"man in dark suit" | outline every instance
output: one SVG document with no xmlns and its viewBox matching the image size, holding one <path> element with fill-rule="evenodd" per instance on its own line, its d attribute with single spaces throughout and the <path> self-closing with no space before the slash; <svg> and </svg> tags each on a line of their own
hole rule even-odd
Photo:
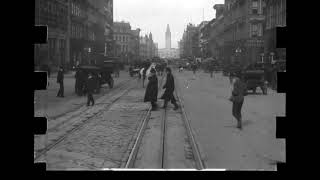
<svg viewBox="0 0 320 180">
<path fill-rule="evenodd" d="M 175 85 L 174 83 L 174 79 L 172 73 L 171 74 L 171 70 L 168 66 L 166 69 L 167 76 L 166 78 L 166 82 L 164 86 L 163 85 L 163 89 L 166 89 L 164 93 L 161 98 L 162 99 L 164 99 L 164 104 L 163 108 L 166 108 L 169 101 L 175 106 L 174 109 L 175 110 L 179 109 L 178 108 L 178 104 L 177 106 L 176 100 L 173 94 Z"/>
<path fill-rule="evenodd" d="M 62 67 L 63 66 L 60 66 L 57 77 L 57 83 L 59 83 L 60 87 L 58 92 L 57 97 L 64 97 L 64 81 L 63 83 L 64 79 L 64 71 Z"/>
<path fill-rule="evenodd" d="M 93 106 L 95 102 L 94 103 L 93 94 L 94 90 L 96 86 L 95 87 L 96 83 L 96 82 L 92 74 L 90 73 L 89 73 L 87 81 L 87 106 L 91 105 L 89 104 L 92 103 L 92 107 Z"/>
<path fill-rule="evenodd" d="M 144 102 L 151 102 L 152 108 L 152 110 L 156 110 L 157 108 L 157 103 L 156 105 L 158 94 L 158 80 L 156 75 L 156 71 L 153 67 L 150 71 L 150 77 L 148 77 L 149 82 L 148 83 L 145 93 L 144 100 Z"/>
</svg>

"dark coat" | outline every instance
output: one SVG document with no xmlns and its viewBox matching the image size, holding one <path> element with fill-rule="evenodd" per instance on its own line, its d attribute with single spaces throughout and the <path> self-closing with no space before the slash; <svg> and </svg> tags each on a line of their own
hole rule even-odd
<svg viewBox="0 0 320 180">
<path fill-rule="evenodd" d="M 233 96 L 235 102 L 242 102 L 244 99 L 244 97 L 246 93 L 246 84 L 244 83 L 239 79 L 238 78 L 234 84 L 234 87 L 232 92 L 232 96 Z"/>
<path fill-rule="evenodd" d="M 93 93 L 96 87 L 96 81 L 94 77 L 92 75 L 92 77 L 87 79 L 86 83 L 86 87 L 87 93 L 91 93 L 89 94 Z"/>
<path fill-rule="evenodd" d="M 149 81 L 146 89 L 144 98 L 144 102 L 155 102 L 157 101 L 158 93 L 158 80 L 156 75 L 153 75 L 148 78 Z"/>
<path fill-rule="evenodd" d="M 57 79 L 57 83 L 63 83 L 64 78 L 64 74 L 63 71 L 59 70 L 58 72 Z"/>
<path fill-rule="evenodd" d="M 172 98 L 174 90 L 175 85 L 174 84 L 174 79 L 172 74 L 168 74 L 167 76 L 165 86 L 164 84 L 163 89 L 166 89 L 164 93 L 161 97 L 161 99 L 170 100 Z"/>
</svg>

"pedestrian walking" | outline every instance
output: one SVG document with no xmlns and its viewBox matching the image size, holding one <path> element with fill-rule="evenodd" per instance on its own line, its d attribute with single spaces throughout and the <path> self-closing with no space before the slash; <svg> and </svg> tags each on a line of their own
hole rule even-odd
<svg viewBox="0 0 320 180">
<path fill-rule="evenodd" d="M 242 129 L 242 117 L 241 112 L 244 101 L 244 97 L 246 94 L 246 86 L 244 82 L 243 83 L 243 78 L 240 73 L 237 73 L 236 75 L 234 84 L 232 94 L 230 98 L 230 102 L 231 100 L 233 104 L 232 107 L 232 115 L 236 118 L 237 122 L 237 128 Z"/>
<path fill-rule="evenodd" d="M 196 64 L 193 64 L 192 66 L 193 74 L 197 73 L 196 72 L 197 67 Z"/>
<path fill-rule="evenodd" d="M 116 65 L 115 70 L 115 77 L 119 78 L 120 74 L 120 69 L 119 65 Z"/>
<path fill-rule="evenodd" d="M 148 78 L 149 81 L 146 89 L 144 98 L 144 102 L 151 102 L 152 109 L 153 111 L 157 109 L 157 103 L 156 105 L 158 94 L 158 81 L 155 69 L 153 67 L 150 71 L 150 76 Z"/>
<path fill-rule="evenodd" d="M 164 109 L 166 108 L 169 101 L 175 106 L 174 109 L 175 110 L 177 110 L 179 108 L 176 102 L 176 100 L 173 93 L 175 88 L 174 79 L 170 68 L 168 66 L 166 69 L 167 76 L 166 78 L 166 82 L 164 86 L 163 87 L 165 90 L 164 94 L 161 97 L 161 99 L 164 99 L 164 103 L 163 107 Z"/>
<path fill-rule="evenodd" d="M 146 77 L 147 68 L 145 68 L 147 67 L 143 68 L 142 75 L 142 83 L 144 89 L 144 84 Z"/>
<path fill-rule="evenodd" d="M 64 71 L 62 66 L 60 66 L 57 77 L 57 84 L 58 82 L 60 86 L 59 89 L 57 96 L 58 97 L 64 97 Z"/>
<path fill-rule="evenodd" d="M 234 76 L 233 72 L 229 72 L 229 80 L 231 85 L 232 85 Z"/>
<path fill-rule="evenodd" d="M 87 106 L 91 105 L 89 104 L 92 103 L 92 107 L 93 106 L 95 102 L 94 101 L 93 94 L 95 87 L 96 83 L 95 85 L 96 82 L 91 73 L 89 73 L 87 81 L 87 86 L 86 84 L 87 92 Z"/>
<path fill-rule="evenodd" d="M 214 68 L 212 64 L 209 65 L 209 71 L 211 79 L 213 76 L 213 74 Z"/>
<path fill-rule="evenodd" d="M 85 78 L 86 78 L 83 71 L 81 69 L 77 69 L 75 76 L 76 81 L 75 82 L 75 92 L 78 96 L 82 96 L 84 91 Z"/>
</svg>

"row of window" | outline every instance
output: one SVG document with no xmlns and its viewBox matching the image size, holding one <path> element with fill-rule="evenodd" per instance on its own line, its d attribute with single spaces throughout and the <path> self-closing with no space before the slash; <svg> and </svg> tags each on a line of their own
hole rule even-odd
<svg viewBox="0 0 320 180">
<path fill-rule="evenodd" d="M 252 23 L 251 25 L 250 23 L 250 27 L 249 36 L 252 37 L 258 37 L 256 36 L 260 37 L 263 36 L 263 27 L 262 23 Z"/>
<path fill-rule="evenodd" d="M 273 5 L 272 5 L 267 9 L 266 22 L 266 29 L 269 29 L 278 26 L 286 26 L 286 0 L 279 0 L 277 4 Z"/>
<path fill-rule="evenodd" d="M 120 46 L 121 48 L 121 52 L 128 52 L 129 50 L 128 49 L 128 45 L 122 45 Z"/>
<path fill-rule="evenodd" d="M 64 54 L 66 45 L 64 44 L 66 43 L 64 39 L 59 39 L 49 38 L 48 41 L 48 47 L 49 57 L 53 57 L 51 56 L 56 55 L 57 52 L 61 54 Z"/>
<path fill-rule="evenodd" d="M 251 9 L 251 13 L 254 14 L 263 14 L 262 0 L 252 0 Z"/>
<path fill-rule="evenodd" d="M 125 42 L 129 42 L 129 36 L 114 36 L 114 40 L 116 41 Z"/>
<path fill-rule="evenodd" d="M 96 39 L 95 33 L 87 29 L 89 28 L 81 26 L 80 25 L 72 24 L 71 27 L 71 37 L 73 38 L 77 38 L 81 39 L 82 38 L 87 39 L 93 41 L 97 40 Z"/>
<path fill-rule="evenodd" d="M 40 10 L 46 13 L 49 13 L 53 15 L 64 16 L 67 14 L 67 7 L 61 4 L 54 2 L 50 1 L 46 1 L 40 0 Z"/>
<path fill-rule="evenodd" d="M 80 17 L 83 17 L 84 15 L 84 10 L 83 12 L 79 5 L 75 4 L 76 3 L 71 3 L 71 11 L 72 15 Z"/>
</svg>

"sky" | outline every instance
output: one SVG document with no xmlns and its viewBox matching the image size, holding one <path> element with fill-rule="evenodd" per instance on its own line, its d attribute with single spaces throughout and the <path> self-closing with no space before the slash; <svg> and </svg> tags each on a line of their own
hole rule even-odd
<svg viewBox="0 0 320 180">
<path fill-rule="evenodd" d="M 129 22 L 132 29 L 141 28 L 140 36 L 141 35 L 152 33 L 154 42 L 158 43 L 158 48 L 160 49 L 165 47 L 165 33 L 167 24 L 169 24 L 171 32 L 171 43 L 172 48 L 178 48 L 178 42 L 181 38 L 186 27 L 188 23 L 192 23 L 196 25 L 200 24 L 203 20 L 205 21 L 209 21 L 215 17 L 215 11 L 212 7 L 216 4 L 220 4 L 224 3 L 224 0 L 113 0 L 114 16 L 114 21 L 122 21 Z"/>
</svg>

